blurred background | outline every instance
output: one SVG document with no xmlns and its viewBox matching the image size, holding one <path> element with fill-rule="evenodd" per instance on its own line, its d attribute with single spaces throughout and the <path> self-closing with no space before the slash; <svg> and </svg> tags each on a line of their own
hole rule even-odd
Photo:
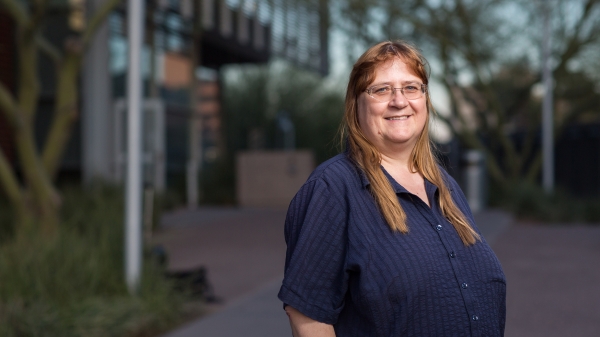
<svg viewBox="0 0 600 337">
<path fill-rule="evenodd" d="M 432 131 L 444 167 L 459 181 L 486 237 L 515 281 L 523 273 L 511 264 L 537 247 L 530 242 L 515 243 L 513 231 L 522 230 L 547 248 L 572 243 L 581 255 L 562 254 L 569 266 L 581 261 L 583 269 L 557 271 L 553 276 L 565 281 L 577 274 L 587 279 L 579 287 L 586 295 L 566 296 L 567 309 L 552 314 L 584 319 L 576 336 L 598 335 L 598 309 L 568 301 L 599 302 L 597 284 L 599 276 L 592 266 L 600 257 L 600 6 L 599 0 L 446 0 L 145 0 L 142 58 L 142 155 L 144 260 L 139 294 L 128 294 L 123 275 L 127 119 L 128 19 L 126 0 L 0 0 L 0 336 L 157 336 L 202 317 L 223 313 L 248 317 L 248 312 L 231 306 L 266 286 L 281 279 L 285 249 L 282 227 L 287 204 L 315 166 L 344 149 L 338 131 L 343 111 L 345 88 L 352 63 L 368 47 L 382 40 L 405 39 L 417 45 L 428 59 L 431 72 L 430 92 L 436 111 Z M 537 320 L 512 320 L 509 312 L 507 336 L 550 335 L 535 328 L 545 323 L 561 336 L 567 323 L 543 315 Z M 227 329 L 213 318 L 213 326 L 175 336 L 226 336 L 207 332 Z M 261 315 L 256 321 L 276 319 L 288 325 L 279 304 L 273 298 L 279 316 Z M 509 297 L 509 310 L 523 319 L 524 306 Z M 528 233 L 529 227 L 558 229 L 557 234 Z M 530 261 L 539 266 L 558 257 L 546 254 Z M 555 305 L 519 298 L 539 305 L 527 311 Z M 234 316 L 222 316 L 223 322 L 235 322 Z M 249 335 L 248 322 L 238 325 Z M 263 332 L 256 335 L 279 336 L 277 332 Z M 243 302 L 251 309 L 257 302 Z"/>
</svg>

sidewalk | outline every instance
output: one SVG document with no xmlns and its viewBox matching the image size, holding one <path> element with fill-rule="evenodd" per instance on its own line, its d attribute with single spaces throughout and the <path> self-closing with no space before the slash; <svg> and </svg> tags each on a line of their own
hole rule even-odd
<svg viewBox="0 0 600 337">
<path fill-rule="evenodd" d="M 587 337 L 600 336 L 600 226 L 568 225 L 558 226 L 522 223 L 513 226 L 507 231 L 492 245 L 503 266 L 507 279 L 507 314 L 506 337 L 557 337 L 568 336 Z"/>
<path fill-rule="evenodd" d="M 209 281 L 213 284 L 215 293 L 222 300 L 222 304 L 208 306 L 213 313 L 164 335 L 164 337 L 217 337 L 240 336 L 248 337 L 291 336 L 287 317 L 277 296 L 283 275 L 285 256 L 285 245 L 283 231 L 286 209 L 203 208 L 196 211 L 182 211 L 168 215 L 163 218 L 162 231 L 156 235 L 155 240 L 163 245 L 169 254 L 169 269 L 176 270 L 187 269 L 203 265 L 207 268 Z"/>
<path fill-rule="evenodd" d="M 202 265 L 207 267 L 209 280 L 213 283 L 216 295 L 223 299 L 223 303 L 209 308 L 213 313 L 170 332 L 162 337 L 231 337 L 235 336 L 260 337 L 291 336 L 289 324 L 277 295 L 282 277 L 285 251 L 283 232 L 285 209 L 204 208 L 194 212 L 182 211 L 167 215 L 163 220 L 162 230 L 155 239 L 166 247 L 170 258 L 169 268 L 173 270 L 190 268 Z M 600 242 L 600 226 L 560 226 L 516 224 L 510 216 L 503 212 L 488 210 L 475 215 L 476 221 L 484 236 L 497 253 L 505 271 L 508 283 L 506 337 L 600 336 Z"/>
</svg>

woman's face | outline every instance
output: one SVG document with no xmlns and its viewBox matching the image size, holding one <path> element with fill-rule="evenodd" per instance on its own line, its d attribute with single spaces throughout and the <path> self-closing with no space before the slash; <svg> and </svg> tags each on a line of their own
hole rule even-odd
<svg viewBox="0 0 600 337">
<path fill-rule="evenodd" d="M 361 93 L 358 99 L 358 116 L 361 129 L 368 140 L 382 153 L 389 153 L 403 149 L 408 149 L 412 150 L 426 123 L 428 112 L 425 93 L 419 98 L 411 100 L 406 99 L 400 90 L 396 90 L 390 102 L 380 102 L 365 92 Z M 396 88 L 404 87 L 408 83 L 422 84 L 423 82 L 400 58 L 395 58 L 378 66 L 375 71 L 375 78 L 368 88 L 377 85 L 386 84 Z"/>
</svg>

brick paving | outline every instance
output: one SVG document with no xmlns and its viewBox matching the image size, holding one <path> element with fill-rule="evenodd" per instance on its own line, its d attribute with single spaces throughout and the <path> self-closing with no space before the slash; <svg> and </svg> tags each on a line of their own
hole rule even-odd
<svg viewBox="0 0 600 337">
<path fill-rule="evenodd" d="M 284 241 L 283 227 L 286 209 L 247 209 L 225 208 L 204 208 L 194 211 L 182 210 L 165 216 L 161 228 L 154 236 L 153 241 L 165 247 L 168 254 L 168 269 L 174 271 L 187 270 L 202 266 L 207 267 L 208 277 L 213 286 L 215 295 L 221 299 L 223 306 L 235 301 L 276 279 L 280 279 L 283 272 L 286 246 Z"/>
<path fill-rule="evenodd" d="M 216 294 L 224 302 L 209 307 L 211 314 L 176 329 L 162 337 L 231 337 L 235 336 L 256 337 L 291 336 L 287 319 L 276 296 L 282 278 L 285 250 L 283 235 L 284 209 L 202 208 L 196 211 L 179 211 L 165 215 L 161 229 L 154 235 L 154 241 L 163 245 L 169 254 L 169 270 L 183 270 L 205 265 Z M 570 336 L 585 337 L 600 336 L 600 226 L 570 225 L 540 225 L 516 222 L 505 212 L 487 210 L 476 214 L 476 222 L 500 259 L 508 280 L 506 337 L 557 337 Z"/>
<path fill-rule="evenodd" d="M 507 313 L 506 336 L 513 337 L 600 337 L 600 226 L 568 225 L 561 226 L 522 224 L 513 226 L 499 237 L 493 247 L 503 266 L 507 279 Z"/>
</svg>

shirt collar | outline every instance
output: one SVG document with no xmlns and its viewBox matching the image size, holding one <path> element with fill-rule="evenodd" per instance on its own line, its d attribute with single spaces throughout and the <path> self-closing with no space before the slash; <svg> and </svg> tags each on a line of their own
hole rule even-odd
<svg viewBox="0 0 600 337">
<path fill-rule="evenodd" d="M 396 194 L 405 193 L 409 194 L 410 192 L 407 190 L 401 185 L 387 172 L 383 166 L 381 166 L 381 168 L 386 177 L 390 183 L 393 189 Z"/>
<path fill-rule="evenodd" d="M 347 143 L 346 145 L 346 149 L 345 149 L 344 153 L 348 159 L 349 160 L 353 163 L 361 181 L 361 185 L 366 188 L 370 185 L 370 183 L 363 170 L 361 169 L 350 155 L 349 151 L 349 147 Z M 348 141 L 345 142 L 348 143 Z"/>
<path fill-rule="evenodd" d="M 394 179 L 391 176 L 385 169 L 382 165 L 381 168 L 396 194 L 403 193 L 411 194 L 408 190 L 407 190 Z M 426 192 L 430 200 L 434 200 L 432 198 L 438 190 L 438 187 L 426 179 L 424 179 Z M 361 182 L 362 186 L 366 188 L 370 185 L 370 183 L 365 173 L 361 169 L 357 167 L 357 169 Z M 350 158 L 346 149 L 346 155 Z"/>
<path fill-rule="evenodd" d="M 410 192 L 396 181 L 385 169 L 382 165 L 381 167 L 382 171 L 390 183 L 393 189 L 396 194 L 402 193 L 406 193 L 410 194 Z M 432 183 L 428 180 L 424 179 L 425 183 L 425 187 L 427 195 L 431 198 L 438 190 L 437 186 Z M 363 171 L 359 169 L 358 171 L 363 187 L 367 187 L 371 184 Z"/>
</svg>

